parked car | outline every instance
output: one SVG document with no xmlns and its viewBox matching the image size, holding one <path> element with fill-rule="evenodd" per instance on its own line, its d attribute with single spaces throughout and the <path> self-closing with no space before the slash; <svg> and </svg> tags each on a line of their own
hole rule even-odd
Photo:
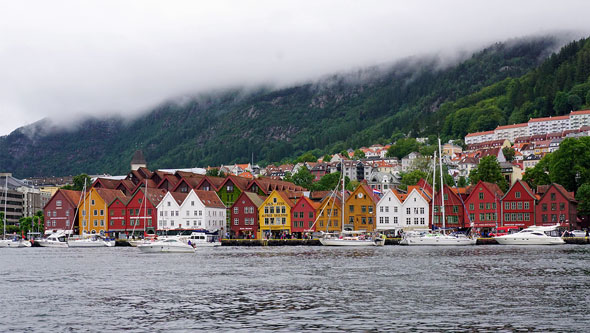
<svg viewBox="0 0 590 333">
<path fill-rule="evenodd" d="M 570 232 L 572 235 L 572 237 L 585 237 L 586 235 L 586 231 L 582 230 L 574 230 Z"/>
</svg>

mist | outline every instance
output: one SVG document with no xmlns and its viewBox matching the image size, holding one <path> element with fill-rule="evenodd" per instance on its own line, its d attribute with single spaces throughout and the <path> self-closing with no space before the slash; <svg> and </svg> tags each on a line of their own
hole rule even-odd
<svg viewBox="0 0 590 333">
<path fill-rule="evenodd" d="M 326 75 L 390 63 L 416 55 L 437 55 L 442 65 L 453 63 L 492 43 L 518 37 L 568 32 L 575 36 L 590 36 L 590 4 L 586 1 L 497 1 L 492 4 L 469 1 L 314 1 L 217 1 L 213 2 L 177 1 L 0 1 L 0 135 L 5 135 L 17 128 L 44 118 L 52 118 L 54 124 L 70 124 L 86 116 L 102 117 L 116 115 L 131 117 L 147 111 L 166 100 L 232 87 L 285 86 L 319 79 Z"/>
</svg>

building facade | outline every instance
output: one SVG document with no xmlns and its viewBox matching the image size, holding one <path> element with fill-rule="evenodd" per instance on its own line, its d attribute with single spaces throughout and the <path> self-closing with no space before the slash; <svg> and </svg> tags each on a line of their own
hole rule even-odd
<svg viewBox="0 0 590 333">
<path fill-rule="evenodd" d="M 536 225 L 536 219 L 535 210 L 537 198 L 527 184 L 521 180 L 517 180 L 502 198 L 502 205 L 501 216 L 502 226 L 515 226 L 523 228 L 533 225 Z"/>
</svg>

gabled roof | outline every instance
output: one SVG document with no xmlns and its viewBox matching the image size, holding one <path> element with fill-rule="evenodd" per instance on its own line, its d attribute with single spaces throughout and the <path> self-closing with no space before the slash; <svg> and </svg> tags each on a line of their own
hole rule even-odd
<svg viewBox="0 0 590 333">
<path fill-rule="evenodd" d="M 121 180 L 117 180 L 105 178 L 100 178 L 99 176 L 90 187 L 100 187 L 108 189 L 115 189 L 118 185 L 120 181 Z"/>
<path fill-rule="evenodd" d="M 183 177 L 179 180 L 173 188 L 172 191 L 176 191 L 178 187 L 180 187 L 182 183 L 185 183 L 191 189 L 195 189 L 201 182 L 204 178 L 206 176 L 200 175 L 192 175 L 194 176 Z"/>
<path fill-rule="evenodd" d="M 258 195 L 258 194 L 251 192 L 242 192 L 242 196 L 243 195 L 247 196 L 254 205 L 258 208 L 261 206 L 266 198 Z"/>
<path fill-rule="evenodd" d="M 477 184 L 470 186 L 470 190 L 469 195 L 465 201 L 467 201 L 471 199 L 471 197 L 477 195 L 478 191 L 476 189 L 480 187 L 481 186 L 482 187 L 490 193 L 496 198 L 499 199 L 503 197 L 504 195 L 503 191 L 501 190 L 497 184 L 486 182 L 480 180 Z"/>
<path fill-rule="evenodd" d="M 148 188 L 147 193 L 147 200 L 155 207 L 161 202 L 164 197 L 166 193 L 166 191 L 154 188 Z M 140 191 L 144 197 L 146 192 L 145 187 L 141 187 L 136 190 L 129 198 L 130 201 L 133 197 L 135 197 Z"/>
<path fill-rule="evenodd" d="M 146 161 L 142 151 L 140 150 L 136 150 L 134 153 L 133 158 L 132 156 L 131 164 L 146 164 Z"/>
<path fill-rule="evenodd" d="M 220 187 L 225 180 L 226 178 L 221 177 L 205 176 L 206 177 L 202 178 L 198 185 L 194 188 L 199 188 L 206 182 L 207 182 L 212 186 L 212 190 L 214 191 L 218 191 Z"/>
<path fill-rule="evenodd" d="M 412 192 L 415 191 L 428 202 L 432 201 L 431 200 L 431 192 L 424 188 L 416 185 L 412 186 L 408 186 L 407 193 L 405 196 L 404 200 L 411 195 Z"/>
<path fill-rule="evenodd" d="M 76 207 L 77 207 L 81 197 L 82 193 L 81 191 L 68 190 L 62 189 L 58 189 L 51 198 L 45 205 L 44 208 L 56 197 L 58 193 L 61 193 L 62 195 L 71 206 Z"/>
<path fill-rule="evenodd" d="M 189 193 L 177 192 L 168 192 L 177 203 L 179 206 L 182 205 L 188 194 Z"/>
<path fill-rule="evenodd" d="M 250 180 L 248 179 L 233 175 L 228 175 L 225 179 L 220 185 L 218 189 L 219 190 L 229 182 L 233 183 L 236 187 L 242 191 L 242 192 L 246 190 L 250 182 Z"/>
<path fill-rule="evenodd" d="M 194 192 L 201 201 L 206 207 L 213 208 L 226 208 L 225 206 L 219 197 L 216 193 L 212 191 L 194 190 L 193 189 Z"/>
<path fill-rule="evenodd" d="M 266 195 L 270 194 L 273 190 L 282 191 L 305 191 L 305 189 L 292 183 L 280 180 L 277 180 L 264 177 L 260 177 L 253 180 L 247 188 L 249 190 L 255 183 Z"/>
<path fill-rule="evenodd" d="M 298 204 L 299 204 L 299 202 L 303 201 L 310 205 L 314 210 L 317 210 L 321 205 L 321 203 L 313 201 L 307 197 L 303 196 L 297 200 L 297 201 L 294 206 Z"/>
<path fill-rule="evenodd" d="M 95 189 L 97 193 L 105 202 L 108 205 L 118 198 L 124 199 L 126 200 L 127 198 L 122 191 L 118 190 L 99 188 L 95 188 Z"/>
<path fill-rule="evenodd" d="M 502 198 L 502 200 L 509 194 L 516 185 L 516 184 L 520 184 L 525 190 L 529 195 L 532 198 L 538 199 L 528 185 L 528 184 L 520 179 L 518 179 L 510 188 L 504 195 Z"/>
<path fill-rule="evenodd" d="M 176 186 L 179 181 L 179 180 L 176 176 L 169 174 L 165 174 L 160 182 L 157 186 L 158 188 L 167 181 L 171 186 L 173 188 Z"/>
<path fill-rule="evenodd" d="M 288 205 L 292 208 L 295 204 L 290 198 L 288 193 L 283 191 L 275 191 Z"/>
<path fill-rule="evenodd" d="M 541 199 L 546 196 L 549 191 L 550 188 L 553 187 L 567 200 L 571 202 L 577 202 L 576 200 L 573 192 L 568 192 L 562 185 L 555 183 L 550 184 L 552 185 L 544 185 L 547 186 L 546 190 L 544 193 L 540 193 L 538 194 L 543 194 L 541 198 Z"/>
</svg>

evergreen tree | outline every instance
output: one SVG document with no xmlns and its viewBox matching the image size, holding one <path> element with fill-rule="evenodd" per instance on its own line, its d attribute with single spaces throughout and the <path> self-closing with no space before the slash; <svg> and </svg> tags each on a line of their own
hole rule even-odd
<svg viewBox="0 0 590 333">
<path fill-rule="evenodd" d="M 496 184 L 505 192 L 508 188 L 508 184 L 506 180 L 502 175 L 500 166 L 495 156 L 491 155 L 480 159 L 478 166 L 471 170 L 469 177 L 471 184 L 473 185 L 477 184 L 480 180 Z"/>
</svg>

